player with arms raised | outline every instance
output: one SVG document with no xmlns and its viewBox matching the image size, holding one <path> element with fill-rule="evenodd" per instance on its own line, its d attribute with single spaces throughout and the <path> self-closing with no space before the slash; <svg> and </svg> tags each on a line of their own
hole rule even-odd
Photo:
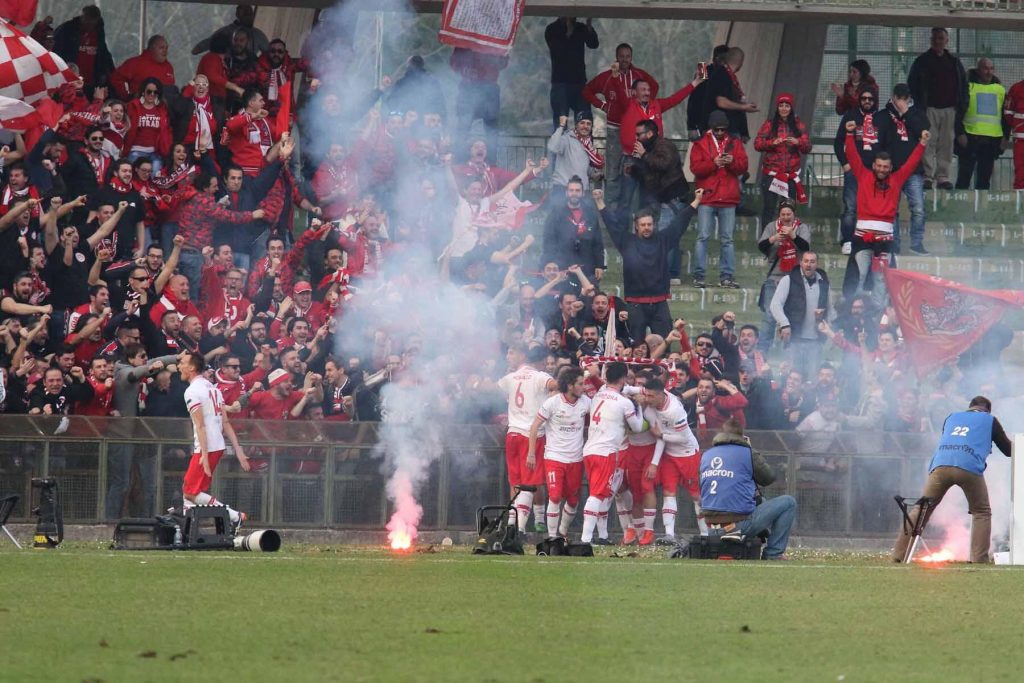
<svg viewBox="0 0 1024 683">
<path fill-rule="evenodd" d="M 517 486 L 541 486 L 544 478 L 544 432 L 540 430 L 536 439 L 533 461 L 529 461 L 531 426 L 541 407 L 550 394 L 558 389 L 556 381 L 538 368 L 546 360 L 547 350 L 538 346 L 524 351 L 517 348 L 510 348 L 508 354 L 511 367 L 518 367 L 515 371 L 504 376 L 498 381 L 498 385 L 508 398 L 508 430 L 506 438 L 506 460 L 509 482 L 513 495 Z M 534 493 L 530 491 L 520 491 L 515 500 L 519 531 L 524 533 L 532 506 L 538 528 L 544 519 L 545 509 L 543 505 L 533 506 Z"/>
<path fill-rule="evenodd" d="M 676 492 L 680 482 L 692 498 L 700 533 L 706 535 L 707 529 L 700 503 L 699 467 L 700 463 L 699 444 L 688 423 L 686 410 L 677 397 L 667 392 L 663 381 L 659 378 L 652 378 L 647 382 L 643 392 L 644 416 L 651 426 L 651 432 L 658 438 L 653 459 L 645 474 L 646 479 L 660 481 L 663 491 L 662 518 L 666 535 L 658 543 L 675 545 L 675 524 L 677 512 Z M 640 545 L 649 545 L 654 538 L 653 515 L 648 516 L 645 509 L 645 529 Z"/>
<path fill-rule="evenodd" d="M 584 395 L 586 387 L 583 372 L 577 368 L 565 368 L 559 375 L 557 382 L 560 393 L 550 397 L 543 403 L 530 429 L 527 463 L 535 463 L 536 446 L 540 429 L 545 427 L 544 462 L 548 497 L 547 508 L 547 531 L 549 538 L 566 537 L 577 510 L 582 483 L 583 463 L 584 429 L 591 405 L 591 399 Z M 560 507 L 564 500 L 564 513 Z"/>
<path fill-rule="evenodd" d="M 637 433 L 643 429 L 643 420 L 632 402 L 621 393 L 628 374 L 628 367 L 622 362 L 614 362 L 605 366 L 605 384 L 592 399 L 589 434 L 584 449 L 584 464 L 589 484 L 589 496 L 584 507 L 584 522 L 581 540 L 585 543 L 590 543 L 601 516 L 607 517 L 614 495 L 621 485 L 622 473 L 617 459 L 626 439 L 626 427 Z"/>
<path fill-rule="evenodd" d="M 204 377 L 205 361 L 200 354 L 184 354 L 179 364 L 179 372 L 182 379 L 188 386 L 184 393 L 185 402 L 193 423 L 194 433 L 194 451 L 184 478 L 183 491 L 185 509 L 194 505 L 223 505 L 208 493 L 214 471 L 225 450 L 225 439 L 226 435 L 243 470 L 249 471 L 250 465 L 238 441 L 237 436 L 223 409 L 223 398 L 221 392 Z M 246 518 L 245 514 L 225 506 L 236 529 Z"/>
</svg>

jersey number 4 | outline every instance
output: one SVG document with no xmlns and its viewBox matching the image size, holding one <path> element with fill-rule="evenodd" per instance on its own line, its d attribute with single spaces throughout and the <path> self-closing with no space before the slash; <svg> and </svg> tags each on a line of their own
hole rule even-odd
<svg viewBox="0 0 1024 683">
<path fill-rule="evenodd" d="M 598 403 L 598 404 L 594 411 L 591 421 L 594 424 L 600 424 L 601 420 L 600 412 L 603 405 L 605 401 L 603 400 Z"/>
</svg>

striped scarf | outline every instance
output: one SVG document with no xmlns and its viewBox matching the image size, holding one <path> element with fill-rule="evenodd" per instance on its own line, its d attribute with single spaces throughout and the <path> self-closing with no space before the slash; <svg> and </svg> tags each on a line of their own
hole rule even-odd
<svg viewBox="0 0 1024 683">
<path fill-rule="evenodd" d="M 597 169 L 603 168 L 605 164 L 604 158 L 600 155 L 593 142 L 593 137 L 582 137 L 574 130 L 569 134 L 580 142 L 587 154 L 590 161 L 590 165 Z"/>
</svg>

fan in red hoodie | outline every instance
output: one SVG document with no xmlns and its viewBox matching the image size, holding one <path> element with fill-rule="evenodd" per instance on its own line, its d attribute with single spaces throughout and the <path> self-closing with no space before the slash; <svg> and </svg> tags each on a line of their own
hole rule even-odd
<svg viewBox="0 0 1024 683">
<path fill-rule="evenodd" d="M 243 294 L 244 277 L 241 269 L 217 263 L 211 258 L 213 247 L 205 247 L 202 254 L 207 259 L 202 268 L 200 288 L 200 303 L 207 320 L 217 317 L 224 317 L 230 327 L 245 319 L 250 305 L 249 301 Z"/>
<path fill-rule="evenodd" d="M 224 130 L 226 141 L 222 140 L 230 152 L 234 163 L 242 168 L 244 174 L 255 177 L 266 164 L 266 156 L 276 139 L 272 123 L 268 118 L 269 114 L 265 107 L 265 101 L 261 93 L 253 87 L 246 90 L 243 100 L 245 108 L 242 112 L 227 121 Z"/>
<path fill-rule="evenodd" d="M 847 121 L 845 145 L 851 170 L 857 181 L 857 219 L 852 248 L 843 287 L 844 294 L 850 294 L 854 291 L 863 292 L 869 273 L 879 273 L 879 277 L 872 277 L 874 296 L 879 300 L 884 300 L 885 294 L 884 269 L 888 267 L 894 235 L 893 229 L 903 185 L 915 170 L 925 150 L 930 134 L 927 129 L 922 132 L 917 146 L 903 165 L 893 173 L 891 156 L 884 152 L 877 153 L 871 169 L 865 167 L 856 148 L 855 134 L 856 122 Z M 856 289 L 852 288 L 856 276 Z"/>
<path fill-rule="evenodd" d="M 344 216 L 358 198 L 359 184 L 355 162 L 352 155 L 346 153 L 346 149 L 342 144 L 335 142 L 330 145 L 327 156 L 313 176 L 312 185 L 318 204 L 322 207 L 325 220 L 332 221 Z"/>
<path fill-rule="evenodd" d="M 219 125 L 214 115 L 210 82 L 206 75 L 198 74 L 182 91 L 181 96 L 184 102 L 191 101 L 191 107 L 184 107 L 185 111 L 192 109 L 188 124 L 181 142 L 189 148 L 201 152 L 212 150 L 219 130 Z"/>
<path fill-rule="evenodd" d="M 110 412 L 114 383 L 111 374 L 111 365 L 105 357 L 100 356 L 91 359 L 86 382 L 92 387 L 92 396 L 89 400 L 78 403 L 73 412 L 80 415 L 97 416 L 108 416 Z"/>
<path fill-rule="evenodd" d="M 637 80 L 634 85 L 635 95 L 628 100 L 622 114 L 619 135 L 624 157 L 636 153 L 636 127 L 641 121 L 652 120 L 657 124 L 659 133 L 665 137 L 665 129 L 663 119 L 663 113 L 680 104 L 693 92 L 694 88 L 706 79 L 696 78 L 692 81 L 669 97 L 654 99 L 651 86 L 646 80 Z"/>
<path fill-rule="evenodd" d="M 257 353 L 253 362 L 254 368 L 249 374 L 241 375 L 241 360 L 237 355 L 231 354 L 223 356 L 218 369 L 215 374 L 215 384 L 222 394 L 225 411 L 231 413 L 241 412 L 243 407 L 240 401 L 244 393 L 247 397 L 263 389 L 263 384 L 269 369 L 269 359 L 265 363 L 263 353 Z"/>
</svg>

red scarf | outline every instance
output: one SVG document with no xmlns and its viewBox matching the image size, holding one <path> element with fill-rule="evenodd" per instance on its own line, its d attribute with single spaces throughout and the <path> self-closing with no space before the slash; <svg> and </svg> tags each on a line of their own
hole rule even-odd
<svg viewBox="0 0 1024 683">
<path fill-rule="evenodd" d="M 897 133 L 902 142 L 909 142 L 909 136 L 905 121 L 889 112 L 890 113 L 890 117 L 896 128 Z"/>
<path fill-rule="evenodd" d="M 30 185 L 20 191 L 13 191 L 9 184 L 4 187 L 2 195 L 0 198 L 0 205 L 9 210 L 13 204 L 31 198 L 39 199 L 39 194 L 35 187 Z M 31 211 L 32 217 L 39 217 L 40 213 L 40 205 L 38 203 Z"/>
<path fill-rule="evenodd" d="M 181 182 L 185 180 L 189 176 L 197 172 L 196 166 L 186 163 L 167 173 L 167 167 L 161 170 L 167 175 L 160 175 L 153 178 L 152 183 L 154 186 L 163 190 L 173 189 Z"/>
<path fill-rule="evenodd" d="M 862 144 L 864 150 L 870 150 L 874 144 L 878 144 L 878 131 L 873 122 L 873 113 L 865 114 L 862 126 Z"/>
<path fill-rule="evenodd" d="M 132 185 L 126 185 L 121 182 L 116 174 L 111 177 L 109 184 L 109 186 L 117 192 L 121 194 L 127 194 L 135 190 Z"/>
<path fill-rule="evenodd" d="M 210 96 L 201 97 L 193 95 L 192 99 L 195 105 L 191 124 L 195 139 L 195 148 L 199 150 L 213 149 L 213 131 L 215 127 L 215 119 L 212 112 Z M 203 144 L 204 132 L 207 138 L 206 145 Z"/>
<path fill-rule="evenodd" d="M 743 102 L 745 97 L 744 93 L 739 83 L 737 75 L 735 73 L 728 64 L 723 64 L 723 67 L 730 78 L 733 84 L 735 90 L 737 102 Z"/>
<path fill-rule="evenodd" d="M 105 176 L 110 166 L 111 159 L 106 155 L 100 152 L 95 158 L 88 149 L 83 148 L 82 152 L 89 161 L 93 168 L 98 184 L 102 184 Z"/>
<path fill-rule="evenodd" d="M 784 236 L 777 244 L 778 270 L 783 273 L 790 273 L 797 265 L 798 261 L 796 245 L 793 239 Z M 780 219 L 776 222 L 777 234 L 783 234 L 783 225 Z M 799 229 L 800 222 L 797 218 L 792 226 Z"/>
<path fill-rule="evenodd" d="M 580 137 L 575 130 L 570 133 L 574 138 L 578 140 L 585 150 L 590 161 L 590 165 L 597 169 L 603 168 L 605 163 L 604 159 L 598 152 L 593 143 L 592 137 Z"/>
</svg>

